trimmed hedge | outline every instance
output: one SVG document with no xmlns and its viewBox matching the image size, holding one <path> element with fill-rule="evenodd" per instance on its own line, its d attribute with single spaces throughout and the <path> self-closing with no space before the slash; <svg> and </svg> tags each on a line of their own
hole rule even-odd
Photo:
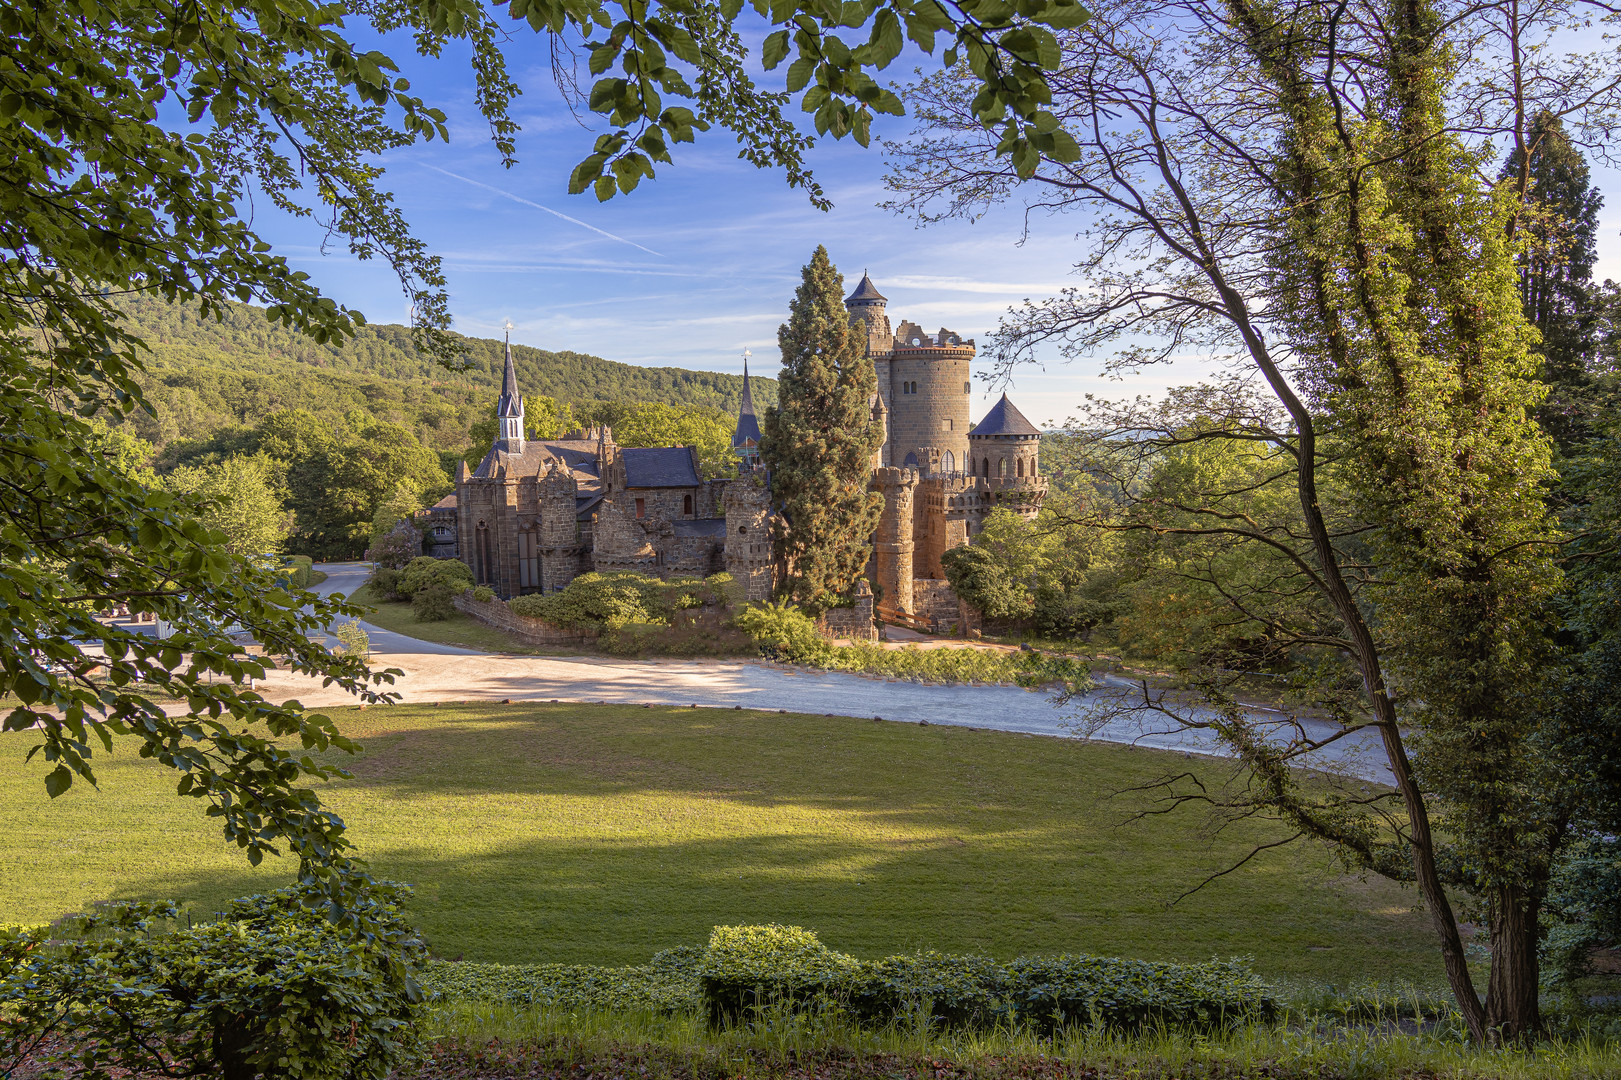
<svg viewBox="0 0 1621 1080">
<path fill-rule="evenodd" d="M 1188 965 L 1091 956 L 1027 957 L 1004 964 L 990 958 L 926 952 L 864 962 L 826 947 L 811 930 L 774 925 L 716 927 L 705 950 L 688 947 L 660 953 L 644 966 L 620 968 L 551 964 L 517 967 L 455 963 L 431 964 L 423 985 L 445 996 L 572 1009 L 706 1013 L 715 1025 L 743 1020 L 756 1010 L 835 1012 L 872 1025 L 925 1016 L 943 1026 L 973 1028 L 1024 1025 L 1042 1032 L 1073 1024 L 1129 1029 L 1152 1025 L 1210 1027 L 1236 1020 L 1273 1018 L 1278 1007 L 1270 991 L 1244 962 L 1235 960 Z"/>
<path fill-rule="evenodd" d="M 302 589 L 308 587 L 312 569 L 312 557 L 305 555 L 296 555 L 287 557 L 282 567 L 287 573 L 291 588 Z"/>
<path fill-rule="evenodd" d="M 436 961 L 427 966 L 421 980 L 425 989 L 442 997 L 564 1009 L 592 1009 L 610 1011 L 698 1012 L 703 1006 L 697 975 L 702 950 L 690 945 L 658 953 L 645 965 L 617 968 L 586 965 L 546 964 L 515 966 Z"/>
</svg>

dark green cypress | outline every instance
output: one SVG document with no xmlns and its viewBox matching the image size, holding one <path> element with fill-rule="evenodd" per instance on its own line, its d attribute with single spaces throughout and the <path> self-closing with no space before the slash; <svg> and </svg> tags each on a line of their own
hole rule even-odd
<svg viewBox="0 0 1621 1080">
<path fill-rule="evenodd" d="M 853 330 L 843 302 L 843 280 L 820 245 L 803 272 L 787 321 L 778 330 L 784 371 L 779 376 L 779 404 L 765 412 L 760 455 L 771 474 L 773 497 L 780 510 L 775 529 L 777 549 L 787 569 L 781 592 L 813 613 L 837 604 L 864 574 L 882 507 L 882 496 L 869 489 L 873 459 L 882 439 L 871 418 L 871 400 L 877 389 L 875 369 L 865 353 L 865 335 Z"/>
<path fill-rule="evenodd" d="M 1526 317 L 1541 331 L 1542 380 L 1549 385 L 1549 396 L 1536 412 L 1539 421 L 1565 452 L 1592 435 L 1589 359 L 1594 347 L 1594 308 L 1590 271 L 1596 259 L 1597 214 L 1604 200 L 1591 186 L 1588 166 L 1579 149 L 1572 144 L 1559 118 L 1545 111 L 1534 118 L 1527 137 L 1529 157 L 1515 149 L 1504 164 L 1501 179 L 1527 182 L 1529 249 L 1520 259 L 1521 297 Z"/>
</svg>

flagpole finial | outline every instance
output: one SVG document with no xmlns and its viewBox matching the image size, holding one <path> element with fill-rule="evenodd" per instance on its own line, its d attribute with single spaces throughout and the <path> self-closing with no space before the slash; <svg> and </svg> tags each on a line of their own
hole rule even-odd
<svg viewBox="0 0 1621 1080">
<path fill-rule="evenodd" d="M 504 323 L 503 328 L 507 340 L 510 341 L 510 331 L 516 327 L 508 319 Z"/>
</svg>

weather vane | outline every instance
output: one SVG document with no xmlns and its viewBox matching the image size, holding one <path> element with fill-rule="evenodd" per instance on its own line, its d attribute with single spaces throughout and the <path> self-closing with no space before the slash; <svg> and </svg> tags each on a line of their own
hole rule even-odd
<svg viewBox="0 0 1621 1080">
<path fill-rule="evenodd" d="M 510 331 L 515 328 L 508 318 L 505 322 L 503 328 L 506 333 L 508 339 L 510 339 Z"/>
</svg>

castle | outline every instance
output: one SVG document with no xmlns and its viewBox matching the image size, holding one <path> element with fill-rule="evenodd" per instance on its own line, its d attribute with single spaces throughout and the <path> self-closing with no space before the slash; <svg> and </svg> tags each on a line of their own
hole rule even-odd
<svg viewBox="0 0 1621 1080">
<path fill-rule="evenodd" d="M 427 513 L 427 553 L 465 561 L 476 580 L 503 597 L 557 591 L 584 572 L 629 570 L 661 577 L 702 577 L 724 569 L 742 583 L 749 600 L 769 597 L 781 571 L 772 553 L 769 478 L 759 461 L 760 430 L 745 365 L 743 394 L 732 444 L 740 466 L 739 478 L 703 478 L 692 447 L 633 448 L 616 445 L 610 427 L 584 428 L 557 439 L 528 440 L 509 340 L 497 410 L 499 430 L 493 447 L 476 468 L 460 465 L 454 491 Z M 1004 396 L 975 426 L 969 423 L 974 343 L 944 329 L 932 337 L 908 321 L 892 332 L 886 302 L 866 274 L 845 304 L 879 376 L 870 416 L 884 436 L 873 463 L 872 484 L 885 498 L 869 570 L 881 617 L 943 631 L 967 617 L 944 578 L 940 557 L 981 529 L 985 515 L 1000 507 L 1033 519 L 1047 490 L 1039 468 L 1039 431 Z"/>
</svg>

